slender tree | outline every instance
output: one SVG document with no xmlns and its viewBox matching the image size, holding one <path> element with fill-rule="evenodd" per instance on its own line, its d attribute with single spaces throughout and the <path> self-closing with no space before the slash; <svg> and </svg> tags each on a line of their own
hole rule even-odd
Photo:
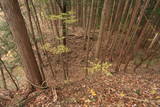
<svg viewBox="0 0 160 107">
<path fill-rule="evenodd" d="M 31 18 L 31 14 L 29 6 L 28 0 L 25 0 L 26 8 L 27 8 L 27 12 L 29 20 L 30 27 L 32 35 L 32 39 L 34 43 L 34 47 L 35 46 L 38 58 L 40 68 L 43 79 L 44 81 L 45 79 L 43 67 L 44 64 L 43 63 L 41 55 L 39 49 L 38 44 L 36 40 L 35 34 L 33 26 L 33 23 Z"/>
<path fill-rule="evenodd" d="M 96 46 L 95 57 L 98 58 L 100 57 L 101 50 L 102 46 L 101 48 L 103 38 L 104 36 L 104 31 L 105 27 L 106 17 L 108 13 L 108 9 L 107 11 L 108 5 L 108 1 L 110 0 L 104 0 L 104 4 L 102 12 L 101 20 L 100 29 L 98 37 L 98 40 Z"/>
<path fill-rule="evenodd" d="M 5 70 L 6 70 L 8 74 L 11 79 L 11 80 L 14 84 L 16 88 L 16 90 L 19 90 L 18 84 L 16 82 L 13 78 L 12 74 L 10 72 L 7 68 L 4 62 L 0 56 L 0 62 L 3 66 Z M 2 68 L 2 70 L 3 70 L 3 69 Z"/>
<path fill-rule="evenodd" d="M 0 67 L 1 75 L 3 84 L 3 88 L 6 89 L 7 89 L 6 79 L 4 73 L 4 71 L 1 65 Z"/>
</svg>

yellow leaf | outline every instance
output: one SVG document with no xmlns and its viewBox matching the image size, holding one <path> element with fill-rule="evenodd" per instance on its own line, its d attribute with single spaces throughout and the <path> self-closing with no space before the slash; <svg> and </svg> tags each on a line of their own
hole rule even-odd
<svg viewBox="0 0 160 107">
<path fill-rule="evenodd" d="M 152 94 L 156 94 L 158 92 L 154 89 L 152 89 L 150 93 Z"/>
<path fill-rule="evenodd" d="M 95 91 L 92 89 L 91 88 L 90 92 L 92 96 L 96 96 L 97 95 Z"/>
<path fill-rule="evenodd" d="M 125 95 L 123 92 L 119 94 L 121 97 L 124 97 Z"/>
</svg>

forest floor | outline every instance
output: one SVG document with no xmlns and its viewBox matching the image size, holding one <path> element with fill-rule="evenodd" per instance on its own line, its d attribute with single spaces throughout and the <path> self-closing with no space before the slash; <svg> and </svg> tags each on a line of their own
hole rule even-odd
<svg viewBox="0 0 160 107">
<path fill-rule="evenodd" d="M 57 72 L 56 78 L 54 80 L 47 65 L 45 71 L 46 69 L 47 84 L 51 87 L 44 90 L 37 91 L 30 94 L 27 99 L 23 100 L 15 97 L 13 100 L 6 102 L 5 106 L 11 105 L 16 103 L 19 104 L 23 104 L 27 107 L 160 107 L 160 78 L 159 65 L 153 67 L 147 68 L 143 67 L 139 68 L 136 72 L 133 72 L 131 64 L 129 68 L 126 73 L 122 71 L 114 73 L 110 76 L 108 76 L 101 72 L 96 72 L 91 74 L 85 79 L 85 59 L 86 53 L 83 49 L 84 43 L 84 35 L 79 35 L 84 33 L 82 33 L 74 34 L 75 35 L 70 35 L 67 40 L 68 46 L 71 50 L 68 57 L 69 73 L 70 81 L 64 81 L 63 76 L 63 67 L 58 59 L 54 58 L 52 64 L 58 65 L 54 68 Z M 26 90 L 22 90 L 15 92 L 15 96 L 23 96 Z M 90 45 L 92 48 L 95 40 L 93 40 Z M 111 67 L 108 71 L 115 72 Z M 92 61 L 92 53 L 90 53 L 90 57 Z M 49 41 L 50 44 L 53 41 Z"/>
<path fill-rule="evenodd" d="M 27 99 L 21 102 L 19 102 L 19 104 L 24 103 L 25 107 L 159 107 L 160 103 L 160 73 L 155 71 L 150 70 L 150 71 L 144 71 L 139 70 L 137 73 L 129 72 L 131 73 L 126 73 L 122 72 L 116 73 L 111 76 L 107 76 L 102 73 L 95 73 L 91 75 L 87 78 L 77 81 L 72 82 L 68 82 L 62 85 L 60 85 L 55 88 L 50 88 L 45 90 L 33 92 Z M 21 96 L 25 90 L 20 90 L 17 94 Z M 16 99 L 16 102 L 21 101 Z"/>
</svg>

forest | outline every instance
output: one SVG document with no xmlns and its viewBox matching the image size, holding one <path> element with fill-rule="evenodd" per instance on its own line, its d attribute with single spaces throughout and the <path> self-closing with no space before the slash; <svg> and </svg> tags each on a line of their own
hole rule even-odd
<svg viewBox="0 0 160 107">
<path fill-rule="evenodd" d="M 160 107 L 160 0 L 0 0 L 0 107 Z"/>
</svg>

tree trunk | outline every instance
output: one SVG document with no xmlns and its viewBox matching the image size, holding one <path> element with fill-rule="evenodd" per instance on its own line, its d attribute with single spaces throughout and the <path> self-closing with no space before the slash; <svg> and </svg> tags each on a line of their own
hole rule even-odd
<svg viewBox="0 0 160 107">
<path fill-rule="evenodd" d="M 34 47 L 35 46 L 38 58 L 40 68 L 41 72 L 41 74 L 44 81 L 45 79 L 44 71 L 43 68 L 43 64 L 44 66 L 42 59 L 39 49 L 38 44 L 36 40 L 35 34 L 32 21 L 31 16 L 31 12 L 29 11 L 31 11 L 29 7 L 29 3 L 28 0 L 25 0 L 25 2 L 27 10 L 28 17 L 31 31 L 32 35 L 32 39 L 34 43 Z"/>
<path fill-rule="evenodd" d="M 96 43 L 95 57 L 98 58 L 100 57 L 101 50 L 102 40 L 104 35 L 104 31 L 106 19 L 106 17 L 108 13 L 107 9 L 108 5 L 108 0 L 105 0 L 104 3 L 101 17 L 100 31 L 101 32 L 99 32 L 97 44 Z"/>
<path fill-rule="evenodd" d="M 3 68 L 1 67 L 0 66 L 1 75 L 3 83 L 3 88 L 6 89 L 7 89 L 6 80 L 4 74 Z"/>
<path fill-rule="evenodd" d="M 68 58 L 68 54 L 66 53 L 64 53 L 62 60 L 63 60 L 63 64 L 64 76 L 65 80 L 68 80 L 68 60 L 67 62 Z M 63 45 L 67 46 L 66 35 L 67 37 L 67 26 L 65 20 L 62 20 L 62 34 L 64 38 L 63 41 Z M 65 13 L 67 13 L 67 1 L 65 0 L 63 0 L 63 7 L 62 5 L 63 9 L 62 12 Z"/>
<path fill-rule="evenodd" d="M 19 90 L 18 84 L 16 82 L 13 78 L 13 76 L 7 68 L 7 67 L 4 62 L 1 58 L 0 56 L 0 62 L 4 67 L 4 68 L 7 72 L 8 74 L 11 79 L 11 80 L 15 86 L 17 91 Z M 3 70 L 3 69 L 2 68 L 2 70 Z"/>
<path fill-rule="evenodd" d="M 0 2 L 4 11 L 5 15 L 6 15 L 6 19 L 12 32 L 17 46 L 20 52 L 21 57 L 23 62 L 24 67 L 27 78 L 30 83 L 31 84 L 35 86 L 41 86 L 43 82 L 42 79 L 37 63 L 31 45 L 27 31 L 24 20 L 21 13 L 19 5 L 17 0 L 1 0 Z"/>
</svg>

